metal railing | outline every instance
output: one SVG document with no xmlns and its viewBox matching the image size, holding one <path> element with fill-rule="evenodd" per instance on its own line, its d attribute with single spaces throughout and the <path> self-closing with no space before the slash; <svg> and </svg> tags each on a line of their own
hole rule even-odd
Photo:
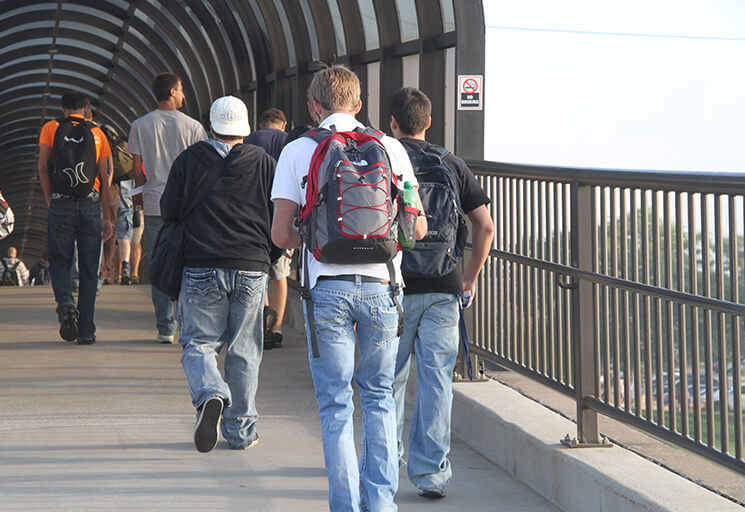
<svg viewBox="0 0 745 512">
<path fill-rule="evenodd" d="M 474 354 L 530 376 L 577 398 L 578 443 L 599 443 L 598 412 L 650 432 L 744 473 L 743 446 L 743 399 L 745 395 L 745 362 L 743 350 L 745 279 L 745 173 L 707 173 L 554 168 L 480 162 L 468 162 L 492 201 L 489 206 L 496 228 L 494 246 L 482 272 L 471 324 L 471 350 Z"/>
</svg>

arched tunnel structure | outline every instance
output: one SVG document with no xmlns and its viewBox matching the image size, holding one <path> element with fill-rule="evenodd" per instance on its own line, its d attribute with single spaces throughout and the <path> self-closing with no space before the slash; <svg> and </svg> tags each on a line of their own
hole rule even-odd
<svg viewBox="0 0 745 512">
<path fill-rule="evenodd" d="M 245 0 L 60 0 L 53 2 L 18 0 L 0 0 L 0 188 L 16 214 L 15 232 L 0 243 L 3 254 L 9 244 L 17 247 L 25 260 L 32 262 L 46 251 L 47 210 L 39 183 L 37 168 L 39 132 L 44 123 L 61 115 L 59 100 L 69 89 L 85 93 L 91 100 L 98 122 L 109 124 L 122 134 L 127 134 L 132 121 L 157 107 L 150 86 L 158 72 L 171 71 L 183 78 L 186 101 L 183 111 L 208 126 L 208 112 L 212 100 L 228 93 L 242 98 L 248 104 L 253 127 L 263 109 L 275 106 L 284 110 L 291 124 L 308 122 L 305 95 L 313 73 L 326 64 L 343 63 L 357 73 L 362 83 L 363 106 L 359 119 L 387 131 L 388 127 L 388 97 L 402 85 L 417 86 L 427 93 L 433 102 L 433 124 L 428 137 L 470 158 L 482 158 L 483 154 L 483 111 L 457 111 L 455 105 L 456 74 L 484 72 L 484 27 L 482 2 L 478 0 Z"/>
</svg>

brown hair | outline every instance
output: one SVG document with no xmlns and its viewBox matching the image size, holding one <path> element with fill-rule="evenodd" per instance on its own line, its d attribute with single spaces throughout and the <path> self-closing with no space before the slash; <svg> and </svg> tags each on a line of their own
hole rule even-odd
<svg viewBox="0 0 745 512">
<path fill-rule="evenodd" d="M 431 114 L 431 103 L 428 97 L 424 93 L 417 89 L 412 87 L 406 87 L 400 89 L 394 93 L 391 99 L 391 115 L 394 116 L 402 133 L 409 135 L 415 135 L 423 131 L 426 127 Z"/>
<path fill-rule="evenodd" d="M 284 113 L 282 110 L 275 108 L 270 108 L 263 112 L 261 116 L 260 123 L 262 126 L 270 124 L 277 124 L 286 123 L 286 118 Z"/>
<path fill-rule="evenodd" d="M 350 112 L 355 111 L 360 100 L 361 88 L 358 77 L 350 70 L 344 66 L 336 65 L 317 72 L 314 76 L 308 90 L 309 99 L 316 101 L 326 110 L 332 112 Z"/>
<path fill-rule="evenodd" d="M 159 74 L 155 79 L 153 83 L 152 90 L 158 102 L 167 101 L 171 96 L 170 89 L 176 89 L 181 81 L 181 80 L 176 74 L 165 72 Z"/>
</svg>

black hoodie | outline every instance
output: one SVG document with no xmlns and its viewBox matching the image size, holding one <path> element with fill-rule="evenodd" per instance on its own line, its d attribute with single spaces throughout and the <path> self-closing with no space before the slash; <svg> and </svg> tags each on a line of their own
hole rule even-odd
<svg viewBox="0 0 745 512">
<path fill-rule="evenodd" d="M 268 272 L 270 264 L 269 254 L 271 230 L 270 195 L 276 163 L 262 148 L 247 144 L 236 144 L 227 156 L 219 178 L 211 189 L 192 210 L 186 223 L 185 256 L 185 267 L 236 269 Z M 176 222 L 190 201 L 200 180 L 222 157 L 212 145 L 205 141 L 200 141 L 183 151 L 173 163 L 161 201 L 161 216 L 165 222 Z"/>
</svg>

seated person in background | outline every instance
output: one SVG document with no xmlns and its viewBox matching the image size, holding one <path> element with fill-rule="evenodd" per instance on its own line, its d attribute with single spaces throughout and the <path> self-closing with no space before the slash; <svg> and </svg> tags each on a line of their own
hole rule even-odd
<svg viewBox="0 0 745 512">
<path fill-rule="evenodd" d="M 7 257 L 2 258 L 2 273 L 0 276 L 0 285 L 7 286 L 29 286 L 29 271 L 25 265 L 17 256 L 17 248 L 10 246 L 7 252 Z"/>
</svg>

